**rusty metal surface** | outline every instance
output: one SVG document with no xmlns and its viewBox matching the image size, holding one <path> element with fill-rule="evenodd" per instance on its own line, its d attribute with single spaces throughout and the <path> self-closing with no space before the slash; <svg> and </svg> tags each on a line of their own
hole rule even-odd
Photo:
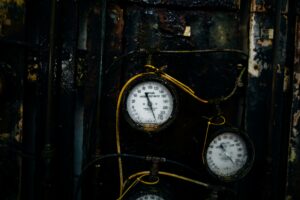
<svg viewBox="0 0 300 200">
<path fill-rule="evenodd" d="M 262 71 L 270 68 L 272 56 L 272 47 L 274 35 L 274 29 L 273 24 L 274 22 L 272 17 L 265 14 L 258 14 L 252 13 L 250 19 L 250 28 L 249 37 L 250 41 L 249 60 L 248 71 L 250 76 L 257 77 L 261 75 Z"/>
<path fill-rule="evenodd" d="M 124 55 L 123 59 L 115 64 L 114 68 L 106 74 L 105 81 L 103 103 L 105 107 L 103 111 L 103 128 L 104 132 L 102 150 L 107 153 L 115 150 L 113 133 L 115 129 L 114 118 L 117 96 L 121 86 L 131 77 L 135 74 L 144 71 L 143 67 L 146 59 L 145 54 L 139 52 L 140 49 L 153 50 L 181 50 L 204 49 L 242 49 L 242 39 L 240 29 L 240 12 L 230 12 L 226 9 L 216 12 L 211 10 L 185 9 L 190 1 L 179 1 L 186 6 L 167 9 L 172 5 L 139 4 L 133 3 L 127 4 L 123 3 L 119 5 L 112 3 L 109 7 L 107 24 L 106 67 L 111 64 L 114 56 Z M 201 166 L 198 152 L 203 140 L 202 136 L 205 131 L 205 124 L 196 120 L 202 120 L 194 117 L 203 115 L 216 111 L 204 107 L 191 100 L 188 96 L 179 92 L 182 108 L 177 120 L 169 129 L 150 138 L 146 135 L 130 128 L 123 120 L 121 126 L 122 134 L 121 139 L 124 152 L 140 154 L 146 154 L 165 155 L 171 158 L 187 161 L 192 166 Z M 166 71 L 195 90 L 202 97 L 214 97 L 225 96 L 235 83 L 236 78 L 240 66 L 247 66 L 246 56 L 225 52 L 199 55 L 186 55 L 177 54 L 171 55 L 153 55 L 153 64 L 159 67 L 168 64 Z M 230 122 L 239 125 L 242 117 L 241 105 L 236 101 L 244 102 L 239 94 L 222 105 Z M 114 195 L 115 188 L 108 187 L 107 182 L 111 182 L 112 177 L 102 177 L 101 183 L 105 189 L 102 193 L 110 196 Z M 134 170 L 138 170 L 142 165 L 129 165 L 124 173 L 130 173 Z M 88 74 L 89 85 L 95 80 L 94 74 L 91 70 Z M 97 38 L 90 35 L 88 40 L 93 45 L 97 45 Z M 206 197 L 208 191 L 202 190 L 195 195 Z M 112 166 L 103 165 L 104 169 L 112 173 Z M 92 104 L 89 103 L 88 112 L 93 110 Z M 184 190 L 179 190 L 180 197 L 184 196 Z M 173 183 L 175 188 L 179 188 L 181 184 Z M 202 169 L 201 174 L 210 180 Z M 95 65 L 89 64 L 90 68 L 95 70 Z M 94 49 L 88 46 L 89 54 Z M 90 98 L 95 90 L 90 89 Z M 211 1 L 202 1 L 202 3 L 211 3 Z M 90 21 L 90 25 L 98 23 Z M 91 18 L 94 14 L 91 8 Z M 243 93 L 243 87 L 238 91 Z M 194 192 L 192 188 L 186 188 Z"/>
<path fill-rule="evenodd" d="M 274 10 L 276 1 L 268 0 L 251 0 L 251 12 L 267 12 L 272 13 Z M 282 3 L 282 9 L 281 7 L 282 13 L 287 13 L 288 11 L 288 0 L 283 0 Z"/>
<path fill-rule="evenodd" d="M 300 102 L 300 18 L 298 17 L 297 19 L 295 39 L 295 49 L 294 66 L 293 83 L 292 87 L 293 95 L 292 109 L 291 118 L 291 129 L 289 145 L 288 170 L 287 193 L 286 200 L 295 200 L 300 198 L 299 188 L 300 180 L 300 122 L 300 106 L 299 108 Z"/>
<path fill-rule="evenodd" d="M 256 161 L 252 172 L 256 174 L 251 177 L 261 177 L 259 183 L 254 186 L 251 190 L 261 194 L 257 199 L 283 199 L 285 170 L 284 164 L 279 164 L 284 160 L 286 149 L 284 142 L 288 136 L 282 128 L 282 124 L 283 120 L 282 115 L 283 109 L 285 105 L 283 101 L 283 93 L 284 67 L 286 63 L 286 53 L 287 31 L 288 18 L 281 12 L 280 21 L 276 22 L 274 9 L 276 8 L 274 1 L 268 1 L 252 0 L 251 5 L 249 36 L 249 52 L 248 75 L 247 102 L 247 117 L 246 119 L 247 129 L 252 138 L 256 148 Z M 283 1 L 281 10 L 286 10 L 286 1 Z M 275 49 L 275 39 L 278 43 L 278 49 Z M 275 53 L 279 56 L 275 59 L 273 55 Z M 276 23 L 278 27 L 278 32 L 276 32 Z M 271 116 L 272 111 L 276 114 Z M 272 117 L 272 122 L 269 121 Z"/>
<path fill-rule="evenodd" d="M 129 37 L 126 41 L 136 40 L 133 47 L 129 46 L 128 51 L 141 48 L 148 49 L 159 49 L 163 50 L 182 49 L 191 49 L 225 48 L 240 49 L 240 33 L 238 28 L 239 24 L 239 13 L 226 13 L 220 12 L 216 13 L 201 11 L 181 11 L 162 9 L 147 8 L 143 9 L 136 7 L 129 7 L 126 11 L 126 18 L 131 19 L 126 28 L 126 36 Z M 185 35 L 186 30 L 188 27 L 190 34 Z M 133 42 L 128 42 L 129 44 Z"/>
<path fill-rule="evenodd" d="M 15 39 L 19 39 L 24 37 L 21 32 L 24 28 L 25 7 L 25 5 L 24 0 L 14 0 L 10 1 L 6 0 L 2 0 L 0 3 L 0 38 L 9 37 L 7 38 Z"/>
<path fill-rule="evenodd" d="M 141 49 L 152 50 L 176 50 L 199 49 L 242 49 L 242 43 L 241 34 L 239 28 L 240 22 L 239 17 L 239 13 L 232 12 L 220 12 L 216 13 L 203 11 L 184 11 L 150 8 L 142 8 L 131 6 L 124 11 L 126 24 L 124 32 L 124 40 L 126 41 L 125 52 L 137 51 Z M 234 78 L 237 72 L 237 64 L 241 64 L 243 57 L 230 57 L 229 53 L 213 53 L 209 55 L 163 55 L 153 56 L 153 63 L 157 66 L 162 66 L 167 64 L 169 66 L 167 70 L 182 81 L 191 86 L 204 97 L 216 98 L 219 95 L 226 95 L 234 83 Z M 139 59 L 128 61 L 126 69 L 128 74 L 126 76 L 130 77 L 138 71 L 142 71 L 145 54 L 135 54 Z M 186 67 L 190 69 L 183 72 Z M 192 78 L 192 74 L 198 78 Z M 216 79 L 209 79 L 214 76 Z M 184 75 L 189 73 L 189 76 Z"/>
<path fill-rule="evenodd" d="M 208 8 L 206 7 L 217 9 L 215 8 L 232 9 L 238 9 L 240 5 L 240 0 L 212 0 L 208 1 L 202 0 L 128 0 L 128 2 L 132 2 L 144 4 L 154 6 L 169 6 L 188 7 L 195 7 Z"/>
<path fill-rule="evenodd" d="M 251 0 L 251 11 L 254 12 L 265 12 L 271 9 L 272 5 L 272 1 L 270 0 Z"/>
<path fill-rule="evenodd" d="M 21 80 L 24 63 L 24 50 L 23 46 L 24 34 L 25 5 L 23 0 L 16 0 L 12 1 L 2 0 L 0 3 L 0 48 L 1 52 L 0 57 L 0 191 L 2 199 L 17 199 L 20 195 L 19 190 L 21 161 L 20 156 L 17 154 L 15 149 L 21 147 L 23 125 L 22 120 L 22 101 L 21 92 L 22 82 Z"/>
<path fill-rule="evenodd" d="M 96 96 L 99 65 L 100 24 L 101 6 L 97 0 L 70 1 L 58 1 L 59 17 L 59 38 L 57 42 L 56 69 L 55 74 L 56 88 L 55 92 L 57 96 L 55 125 L 57 130 L 55 144 L 58 150 L 56 165 L 58 174 L 55 178 L 61 183 L 55 183 L 66 200 L 71 198 L 71 178 L 72 148 L 71 140 L 73 131 L 74 93 L 78 94 L 84 108 L 83 129 L 85 161 L 95 156 L 95 146 L 101 146 L 97 151 L 102 154 L 114 152 L 115 104 L 120 88 L 127 79 L 135 74 L 143 71 L 142 67 L 146 59 L 145 54 L 138 53 L 141 49 L 154 50 L 219 49 L 245 49 L 241 32 L 241 26 L 247 27 L 248 23 L 242 23 L 240 5 L 247 1 L 231 0 L 142 0 L 110 1 L 107 9 L 104 66 L 104 72 L 113 63 L 115 68 L 104 75 L 103 102 L 101 129 L 105 134 L 101 136 L 101 143 L 96 145 L 95 127 L 95 107 L 97 100 Z M 237 95 L 221 106 L 226 116 L 233 125 L 246 126 L 249 135 L 254 141 L 256 152 L 255 166 L 247 177 L 237 185 L 223 184 L 238 191 L 239 199 L 260 199 L 265 200 L 271 195 L 275 196 L 280 193 L 279 186 L 286 183 L 278 179 L 282 167 L 279 163 L 283 148 L 280 139 L 288 136 L 281 130 L 282 110 L 282 92 L 288 90 L 288 83 L 283 90 L 283 82 L 286 48 L 286 32 L 288 21 L 287 16 L 283 15 L 280 30 L 280 57 L 276 74 L 278 83 L 276 89 L 276 116 L 274 120 L 275 131 L 271 142 L 269 143 L 267 134 L 271 91 L 271 83 L 273 62 L 272 58 L 275 34 L 274 29 L 275 20 L 273 14 L 275 0 L 252 0 L 250 15 L 248 77 L 244 77 L 246 87 L 240 88 Z M 129 152 L 139 152 L 162 153 L 176 159 L 187 160 L 201 171 L 203 179 L 213 182 L 198 162 L 198 151 L 203 139 L 204 125 L 198 121 L 201 115 L 214 113 L 217 108 L 197 105 L 183 94 L 180 93 L 181 103 L 187 105 L 183 108 L 175 124 L 169 130 L 150 138 L 132 130 L 123 122 L 122 127 L 125 134 L 131 135 L 124 147 Z M 43 136 L 39 134 L 44 124 L 45 86 L 49 37 L 48 29 L 49 13 L 49 0 L 31 2 L 31 8 L 36 8 L 35 13 L 30 10 L 28 29 L 34 34 L 28 34 L 29 39 L 38 44 L 37 49 L 30 49 L 25 83 L 26 117 L 26 133 L 33 134 L 25 139 L 29 152 L 36 153 L 34 144 L 38 146 Z M 166 71 L 192 88 L 203 97 L 210 98 L 227 94 L 235 83 L 238 70 L 237 66 L 248 66 L 244 58 L 228 53 L 216 53 L 208 55 L 153 55 L 153 64 L 157 66 L 168 65 Z M 299 87 L 300 83 L 300 20 L 298 20 L 298 31 L 293 90 L 292 126 L 289 157 L 288 194 L 286 198 L 290 200 L 300 200 L 297 190 L 299 185 L 300 135 Z M 20 13 L 23 5 L 23 0 L 4 1 L 0 1 L 0 38 L 11 36 L 19 32 L 23 19 L 10 13 L 9 9 L 13 9 L 13 13 Z M 115 194 L 116 187 L 113 179 L 117 174 L 113 172 L 113 177 L 106 175 L 113 170 L 114 163 L 104 164 L 103 179 L 97 183 L 91 183 L 92 175 L 87 180 L 94 188 L 109 188 L 96 190 L 99 194 Z M 24 176 L 28 183 L 29 191 L 32 197 L 41 197 L 40 193 L 35 194 L 33 189 L 41 189 L 34 183 L 40 183 L 41 179 L 35 180 L 34 162 L 30 160 L 29 170 Z M 271 172 L 265 164 L 267 144 L 271 143 L 272 153 L 272 177 L 266 181 L 265 174 Z M 80 17 L 80 33 L 77 35 L 77 23 L 76 2 L 79 3 Z M 286 1 L 283 1 L 283 13 L 287 12 Z M 206 192 L 197 190 L 197 194 L 205 196 Z M 77 38 L 79 34 L 79 45 L 80 51 L 77 50 Z M 89 184 L 85 192 L 89 196 Z M 114 64 L 116 58 L 124 57 Z M 297 1 L 299 13 L 300 3 Z M 182 188 L 178 183 L 179 191 Z"/>
</svg>

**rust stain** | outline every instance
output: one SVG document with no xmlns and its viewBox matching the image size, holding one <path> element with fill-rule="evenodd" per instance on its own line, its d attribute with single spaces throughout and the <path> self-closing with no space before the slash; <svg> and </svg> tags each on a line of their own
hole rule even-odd
<svg viewBox="0 0 300 200">
<path fill-rule="evenodd" d="M 109 15 L 110 17 L 113 21 L 113 37 L 115 37 L 111 40 L 111 44 L 110 45 L 112 49 L 118 49 L 120 50 L 122 48 L 120 44 L 122 44 L 123 33 L 124 27 L 124 17 L 123 19 L 124 10 L 118 5 L 112 5 L 112 8 L 110 8 L 110 12 Z"/>
<path fill-rule="evenodd" d="M 255 49 L 256 48 L 255 41 L 255 27 L 256 25 L 255 16 L 256 15 L 252 14 L 250 19 L 250 23 L 249 40 L 249 55 L 248 68 L 248 72 L 251 76 L 255 77 L 259 77 L 260 75 L 261 70 L 258 63 L 254 60 L 256 54 Z"/>
<path fill-rule="evenodd" d="M 299 89 L 300 85 L 300 73 L 295 72 L 294 75 L 294 90 L 293 94 L 295 101 L 296 99 L 300 100 L 300 93 Z"/>
<path fill-rule="evenodd" d="M 297 21 L 296 27 L 295 42 L 295 56 L 294 61 L 295 67 L 295 71 L 300 70 L 300 22 L 299 22 L 300 20 L 298 16 Z"/>
<path fill-rule="evenodd" d="M 290 87 L 290 82 L 289 84 L 290 80 L 290 74 L 289 76 L 290 72 L 288 67 L 285 67 L 284 70 L 284 80 L 283 91 L 286 92 Z"/>
<path fill-rule="evenodd" d="M 271 58 L 273 42 L 274 32 L 273 28 L 269 28 L 269 21 L 260 13 L 251 13 L 250 17 L 249 40 L 249 51 L 248 72 L 250 76 L 255 77 L 259 77 L 263 70 L 269 69 L 271 65 Z M 277 73 L 283 73 L 283 69 L 282 66 L 277 66 Z"/>
<path fill-rule="evenodd" d="M 38 80 L 38 76 L 37 72 L 38 74 L 39 65 L 35 63 L 36 64 L 31 64 L 28 66 L 28 70 L 27 79 L 32 82 L 36 81 Z"/>
<path fill-rule="evenodd" d="M 299 124 L 300 114 L 300 110 L 299 110 L 293 114 L 293 126 L 295 127 Z"/>
<path fill-rule="evenodd" d="M 265 47 L 272 46 L 273 42 L 272 40 L 268 39 L 259 39 L 258 41 L 257 39 L 257 44 L 263 47 Z"/>
<path fill-rule="evenodd" d="M 270 9 L 271 6 L 264 1 L 260 1 L 258 4 L 257 0 L 252 0 L 251 3 L 251 12 L 265 12 L 269 9 Z"/>
<path fill-rule="evenodd" d="M 292 111 L 291 132 L 289 144 L 289 152 L 288 159 L 289 163 L 288 170 L 289 170 L 287 186 L 287 193 L 290 194 L 286 196 L 286 200 L 299 199 L 298 191 L 299 185 L 299 152 L 300 132 L 299 128 L 300 124 L 300 110 L 299 106 L 300 98 L 300 62 L 299 64 L 300 58 L 300 21 L 298 16 L 297 21 L 295 39 L 295 48 L 294 63 L 293 86 L 293 100 Z"/>
<path fill-rule="evenodd" d="M 184 32 L 187 25 L 186 24 L 185 16 L 184 15 L 180 15 L 177 13 L 169 11 L 160 11 L 159 14 L 159 29 L 163 32 L 175 35 L 184 35 Z"/>
<path fill-rule="evenodd" d="M 297 158 L 296 148 L 291 146 L 290 144 L 289 151 L 289 162 L 294 162 L 298 159 Z"/>
</svg>

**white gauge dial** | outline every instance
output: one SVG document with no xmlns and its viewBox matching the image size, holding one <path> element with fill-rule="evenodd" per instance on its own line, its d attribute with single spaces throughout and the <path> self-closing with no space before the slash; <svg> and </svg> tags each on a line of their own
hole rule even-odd
<svg viewBox="0 0 300 200">
<path fill-rule="evenodd" d="M 236 175 L 240 170 L 244 167 L 248 160 L 248 150 L 245 142 L 243 138 L 238 134 L 230 132 L 224 132 L 213 139 L 209 144 L 206 153 L 206 159 L 207 165 L 210 171 L 216 175 L 220 177 L 224 177 L 224 178 Z"/>
<path fill-rule="evenodd" d="M 157 81 L 153 80 L 147 80 L 137 84 L 132 88 L 128 94 L 126 101 L 126 106 L 128 114 L 132 121 L 146 129 L 154 129 L 159 126 L 167 122 L 172 116 L 174 108 L 174 98 L 172 94 L 168 88 L 163 84 Z"/>
<path fill-rule="evenodd" d="M 148 194 L 144 195 L 136 199 L 137 200 L 163 200 L 165 199 L 161 197 L 153 194 Z"/>
</svg>

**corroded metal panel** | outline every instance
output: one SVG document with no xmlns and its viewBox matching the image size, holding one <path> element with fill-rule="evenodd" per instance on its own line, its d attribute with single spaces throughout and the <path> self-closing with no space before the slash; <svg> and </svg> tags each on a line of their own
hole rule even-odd
<svg viewBox="0 0 300 200">
<path fill-rule="evenodd" d="M 251 7 L 249 33 L 249 51 L 248 74 L 247 103 L 247 116 L 246 121 L 247 131 L 252 138 L 256 148 L 256 160 L 253 172 L 253 177 L 261 177 L 259 182 L 251 189 L 259 195 L 258 199 L 281 199 L 283 194 L 284 183 L 282 181 L 284 178 L 284 166 L 280 164 L 280 157 L 284 156 L 285 148 L 283 144 L 282 138 L 287 138 L 287 136 L 282 128 L 282 123 L 283 119 L 282 115 L 284 104 L 283 100 L 284 70 L 286 59 L 287 25 L 288 19 L 284 14 L 286 7 L 286 1 L 283 1 L 281 6 L 274 1 L 262 0 L 252 0 Z"/>
<path fill-rule="evenodd" d="M 274 11 L 271 9 L 275 9 L 275 5 L 276 1 L 268 0 L 251 0 L 251 12 L 270 12 Z M 282 0 L 281 2 L 282 4 L 281 10 L 284 14 L 285 13 L 288 11 L 288 0 Z"/>
<path fill-rule="evenodd" d="M 252 13 L 250 20 L 250 35 L 249 39 L 250 41 L 249 60 L 248 71 L 250 76 L 257 77 L 261 75 L 262 71 L 270 68 L 271 62 L 273 38 L 274 38 L 274 30 L 272 17 L 265 14 L 256 14 Z"/>
<path fill-rule="evenodd" d="M 8 38 L 19 36 L 17 37 L 23 36 L 19 34 L 22 29 L 23 31 L 24 25 L 25 5 L 24 0 L 3 0 L 1 1 L 0 2 L 0 38 L 5 37 L 10 37 Z"/>
<path fill-rule="evenodd" d="M 143 4 L 155 6 L 171 6 L 190 7 L 206 7 L 215 8 L 234 9 L 238 9 L 240 6 L 240 0 L 209 0 L 211 1 L 203 0 L 128 0 L 128 2 L 131 2 Z"/>
<path fill-rule="evenodd" d="M 252 0 L 251 3 L 251 11 L 254 12 L 264 12 L 271 8 L 271 0 Z"/>
<path fill-rule="evenodd" d="M 286 200 L 295 200 L 300 199 L 299 187 L 300 179 L 300 170 L 299 172 L 300 166 L 300 18 L 298 17 L 296 26 L 295 50 L 294 66 L 293 83 L 292 88 L 293 94 L 293 98 L 291 114 L 291 129 L 289 145 L 288 171 L 287 192 Z"/>
</svg>

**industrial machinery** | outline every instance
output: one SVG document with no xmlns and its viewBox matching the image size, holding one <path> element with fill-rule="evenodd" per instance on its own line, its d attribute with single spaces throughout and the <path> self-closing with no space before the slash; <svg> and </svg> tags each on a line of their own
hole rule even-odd
<svg viewBox="0 0 300 200">
<path fill-rule="evenodd" d="M 55 199 L 74 200 L 92 199 L 119 200 L 177 200 L 188 199 L 211 200 L 246 200 L 254 199 L 269 200 L 300 200 L 298 188 L 299 177 L 299 54 L 299 22 L 300 4 L 295 0 L 282 1 L 237 0 L 48 0 L 12 0 L 0 2 L 0 133 L 0 200 L 51 200 Z"/>
</svg>

